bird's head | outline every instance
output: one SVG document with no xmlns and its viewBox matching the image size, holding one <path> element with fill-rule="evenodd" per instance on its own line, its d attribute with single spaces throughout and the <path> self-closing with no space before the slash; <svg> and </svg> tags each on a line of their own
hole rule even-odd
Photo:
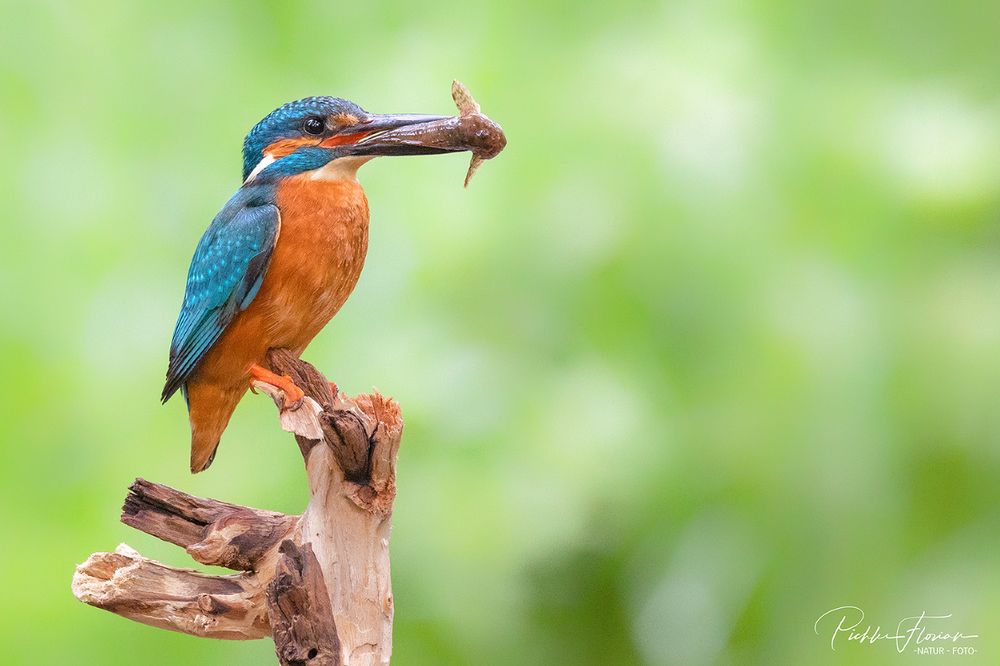
<svg viewBox="0 0 1000 666">
<path fill-rule="evenodd" d="M 266 170 L 269 176 L 287 176 L 324 167 L 335 160 L 343 159 L 355 168 L 363 162 L 380 155 L 412 155 L 451 152 L 445 149 L 417 145 L 380 145 L 376 135 L 409 125 L 439 120 L 445 116 L 405 114 L 386 115 L 370 114 L 354 103 L 340 98 L 323 96 L 306 98 L 288 103 L 276 109 L 255 125 L 244 140 L 243 181 L 253 180 Z"/>
</svg>

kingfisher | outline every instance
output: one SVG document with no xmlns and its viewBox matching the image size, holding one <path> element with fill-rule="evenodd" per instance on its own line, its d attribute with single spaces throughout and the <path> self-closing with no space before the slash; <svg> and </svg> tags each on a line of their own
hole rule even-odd
<svg viewBox="0 0 1000 666">
<path fill-rule="evenodd" d="M 293 101 L 274 110 L 249 131 L 243 145 L 243 184 L 215 217 L 198 243 L 188 273 L 182 305 L 172 339 L 162 402 L 180 390 L 187 404 L 191 431 L 190 470 L 196 474 L 212 464 L 221 437 L 239 401 L 257 379 L 283 390 L 287 408 L 304 396 L 289 377 L 276 375 L 265 367 L 269 348 L 286 348 L 298 356 L 344 304 L 359 280 L 368 247 L 369 203 L 356 175 L 360 166 L 379 155 L 421 155 L 460 151 L 421 140 L 412 126 L 448 119 L 444 116 L 405 114 L 386 115 L 370 114 L 354 103 L 337 97 L 319 96 Z M 405 142 L 389 140 L 394 130 L 408 132 Z"/>
</svg>

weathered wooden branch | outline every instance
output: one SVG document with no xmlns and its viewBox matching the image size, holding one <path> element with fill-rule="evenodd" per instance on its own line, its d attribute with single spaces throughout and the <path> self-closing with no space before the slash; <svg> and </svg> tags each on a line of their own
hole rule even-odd
<svg viewBox="0 0 1000 666">
<path fill-rule="evenodd" d="M 337 633 L 327 590 L 320 565 L 309 544 L 300 547 L 290 540 L 285 540 L 279 550 L 282 555 L 273 578 L 266 591 L 268 615 L 277 653 L 281 663 L 308 663 L 318 666 L 341 664 L 341 646 Z"/>
<path fill-rule="evenodd" d="M 120 518 L 125 524 L 181 547 L 197 562 L 237 570 L 239 574 L 216 576 L 168 566 L 144 557 L 122 543 L 114 553 L 96 553 L 75 569 L 73 592 L 82 601 L 144 624 L 205 637 L 242 640 L 272 636 L 280 664 L 309 664 L 313 666 L 387 664 L 390 656 L 393 609 L 388 552 L 392 505 L 396 490 L 394 469 L 403 425 L 397 403 L 377 393 L 348 398 L 310 365 L 284 350 L 272 350 L 268 359 L 273 372 L 289 375 L 306 394 L 300 404 L 281 410 L 284 396 L 278 387 L 259 382 L 254 387 L 271 396 L 279 407 L 282 427 L 294 434 L 306 464 L 311 498 L 302 516 L 291 516 L 194 496 L 138 478 L 129 489 Z"/>
</svg>

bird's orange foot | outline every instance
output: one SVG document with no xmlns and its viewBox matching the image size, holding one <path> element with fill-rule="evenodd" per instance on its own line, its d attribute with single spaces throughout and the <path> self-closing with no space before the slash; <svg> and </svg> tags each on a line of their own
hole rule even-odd
<svg viewBox="0 0 1000 666">
<path fill-rule="evenodd" d="M 292 380 L 288 375 L 279 375 L 267 369 L 255 364 L 250 366 L 251 384 L 251 390 L 253 390 L 252 383 L 255 381 L 260 381 L 274 386 L 282 390 L 284 394 L 284 402 L 283 409 L 289 409 L 297 407 L 304 397 L 304 393 Z"/>
</svg>

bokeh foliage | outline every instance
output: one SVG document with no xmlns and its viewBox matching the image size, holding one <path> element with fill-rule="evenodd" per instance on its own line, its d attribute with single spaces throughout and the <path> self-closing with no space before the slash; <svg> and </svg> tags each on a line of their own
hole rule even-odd
<svg viewBox="0 0 1000 666">
<path fill-rule="evenodd" d="M 361 171 L 373 210 L 369 262 L 355 296 L 305 355 L 352 393 L 376 385 L 400 400 L 407 420 L 393 538 L 397 661 L 401 664 L 878 664 L 917 661 L 887 645 L 830 647 L 811 630 L 816 616 L 837 605 L 858 604 L 883 625 L 919 611 L 955 613 L 955 629 L 979 634 L 977 664 L 1000 660 L 1000 417 L 1000 93 L 999 3 L 952 1 L 536 3 L 136 2 L 0 3 L 0 128 L 5 231 L 1 246 L 0 516 L 4 663 L 273 664 L 271 644 L 210 642 L 142 627 L 77 604 L 68 590 L 73 564 L 122 540 L 167 563 L 189 564 L 183 553 L 115 522 L 126 485 L 137 475 L 221 499 L 296 513 L 306 503 L 304 476 L 290 437 L 279 432 L 266 398 L 243 402 L 211 470 L 192 479 L 187 472 L 187 427 L 182 402 L 156 403 L 187 263 L 203 228 L 239 183 L 241 136 L 259 117 L 286 100 L 313 94 L 340 94 L 375 112 L 450 112 L 449 81 L 461 78 L 508 133 L 509 149 L 462 191 L 465 157 L 380 160 Z"/>
</svg>

